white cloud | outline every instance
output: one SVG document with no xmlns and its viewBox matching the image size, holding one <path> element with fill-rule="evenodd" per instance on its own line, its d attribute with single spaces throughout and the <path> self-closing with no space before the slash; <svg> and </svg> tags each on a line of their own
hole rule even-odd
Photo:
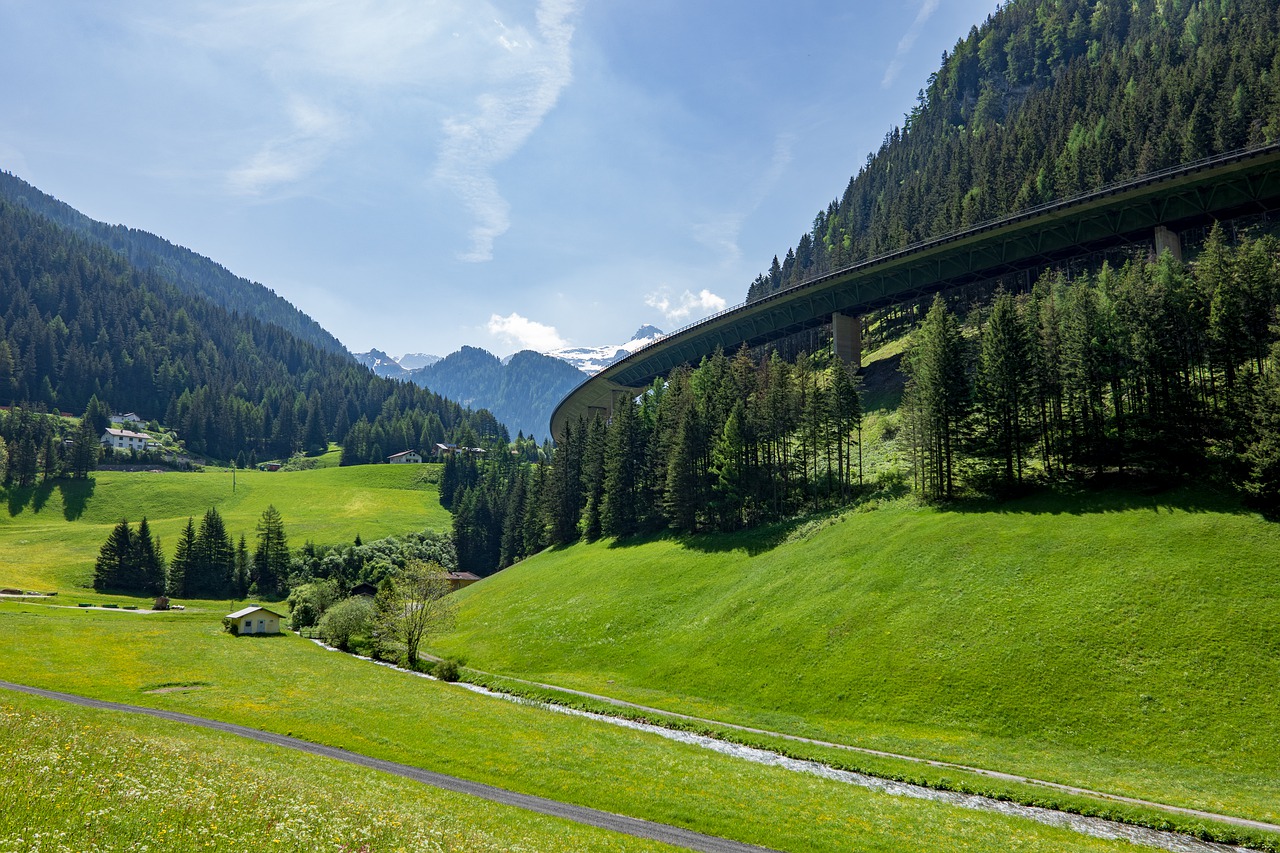
<svg viewBox="0 0 1280 853">
<path fill-rule="evenodd" d="M 566 347 L 569 343 L 562 339 L 555 328 L 529 319 L 514 312 L 505 318 L 495 313 L 490 317 L 487 327 L 489 332 L 521 350 L 529 349 L 539 352 L 545 352 Z"/>
<path fill-rule="evenodd" d="M 471 247 L 459 256 L 463 261 L 478 262 L 492 260 L 494 241 L 510 228 L 510 208 L 492 174 L 492 169 L 512 156 L 538 127 L 571 80 L 571 44 L 574 28 L 570 20 L 576 9 L 574 0 L 542 0 L 538 8 L 536 34 L 495 21 L 497 29 L 492 41 L 504 55 L 493 65 L 496 85 L 476 98 L 472 113 L 448 118 L 442 123 L 444 134 L 434 178 L 452 190 L 461 200 L 475 221 L 470 233 Z"/>
<path fill-rule="evenodd" d="M 646 295 L 645 300 L 646 304 L 662 313 L 668 323 L 684 321 L 696 314 L 700 317 L 724 310 L 727 306 L 726 300 L 705 288 L 696 294 L 686 290 L 673 300 L 666 288 Z"/>
<path fill-rule="evenodd" d="M 887 89 L 892 85 L 904 66 L 906 56 L 913 46 L 927 22 L 937 10 L 940 4 L 940 0 L 925 0 L 919 12 L 907 31 L 899 42 L 894 56 L 887 67 L 881 82 L 881 89 Z"/>
<path fill-rule="evenodd" d="M 248 163 L 233 170 L 228 176 L 229 185 L 237 194 L 256 195 L 279 186 L 293 184 L 307 177 L 318 169 L 333 150 L 349 137 L 349 119 L 336 111 L 300 98 L 295 98 L 290 108 L 291 132 L 265 143 Z"/>
</svg>

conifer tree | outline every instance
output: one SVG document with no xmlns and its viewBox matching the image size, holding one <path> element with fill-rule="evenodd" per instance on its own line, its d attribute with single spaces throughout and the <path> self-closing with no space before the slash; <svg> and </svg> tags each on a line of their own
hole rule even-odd
<svg viewBox="0 0 1280 853">
<path fill-rule="evenodd" d="M 978 368 L 978 392 L 987 423 L 988 435 L 994 452 L 1000 461 L 1004 480 L 1008 487 L 1022 480 L 1025 443 L 1024 416 L 1027 379 L 1031 371 L 1028 335 L 1012 294 L 1002 291 L 996 296 L 990 317 L 982 334 Z"/>
<path fill-rule="evenodd" d="M 251 584 L 257 588 L 259 595 L 275 595 L 283 591 L 282 585 L 287 579 L 291 559 L 282 517 L 274 505 L 269 505 L 262 515 L 257 526 L 257 544 L 253 554 L 251 576 Z"/>
<path fill-rule="evenodd" d="M 111 589 L 122 589 L 129 579 L 134 555 L 132 532 L 126 519 L 122 519 L 114 528 L 101 548 L 95 564 L 94 581 L 94 589 L 100 591 Z"/>
<path fill-rule="evenodd" d="M 620 400 L 616 406 L 606 448 L 605 467 L 605 496 L 602 509 L 602 526 L 604 534 L 612 536 L 628 536 L 637 532 L 640 516 L 638 503 L 641 480 L 640 467 L 643 461 L 640 429 L 634 400 L 628 397 Z"/>
<path fill-rule="evenodd" d="M 204 516 L 197 532 L 191 561 L 186 576 L 187 596 L 192 597 L 218 598 L 225 595 L 231 589 L 235 568 L 235 555 L 233 542 L 219 513 L 212 506 Z"/>
<path fill-rule="evenodd" d="M 153 538 L 147 518 L 143 516 L 132 542 L 132 564 L 130 571 L 131 580 L 127 587 L 131 590 L 155 596 L 163 593 L 166 586 L 165 562 L 159 538 Z"/>
<path fill-rule="evenodd" d="M 196 529 L 193 519 L 189 517 L 188 522 L 180 537 L 176 546 L 174 556 L 169 566 L 166 593 L 171 597 L 185 597 L 187 588 L 187 576 L 191 570 L 193 560 L 196 549 Z"/>
</svg>

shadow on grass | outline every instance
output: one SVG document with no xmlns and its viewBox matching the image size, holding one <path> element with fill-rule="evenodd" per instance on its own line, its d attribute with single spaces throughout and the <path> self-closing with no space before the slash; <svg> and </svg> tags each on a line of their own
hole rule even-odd
<svg viewBox="0 0 1280 853">
<path fill-rule="evenodd" d="M 58 485 L 63 501 L 63 513 L 66 520 L 71 521 L 78 520 L 83 514 L 96 489 L 96 480 L 92 478 L 78 480 L 61 480 Z"/>
<path fill-rule="evenodd" d="M 8 511 L 10 516 L 17 516 L 29 506 L 33 512 L 38 513 L 44 508 L 53 489 L 53 484 L 48 482 L 27 486 L 11 486 L 7 492 Z"/>
<path fill-rule="evenodd" d="M 33 513 L 38 514 L 44 510 L 56 487 L 61 494 L 64 504 L 64 515 L 67 520 L 74 521 L 82 516 L 95 488 L 95 481 L 91 478 L 84 480 L 75 480 L 67 479 L 47 480 L 35 485 L 27 486 L 11 486 L 7 491 L 8 512 L 11 517 L 19 515 L 29 507 Z"/>
<path fill-rule="evenodd" d="M 940 509 L 951 512 L 979 514 L 987 513 L 1010 514 L 1084 515 L 1114 513 L 1145 509 L 1154 513 L 1179 511 L 1189 513 L 1213 513 L 1239 515 L 1255 514 L 1237 495 L 1207 486 L 1156 484 L 1134 477 L 1111 474 L 1076 483 L 1067 483 L 1028 488 L 1016 496 L 968 498 L 941 505 Z"/>
</svg>

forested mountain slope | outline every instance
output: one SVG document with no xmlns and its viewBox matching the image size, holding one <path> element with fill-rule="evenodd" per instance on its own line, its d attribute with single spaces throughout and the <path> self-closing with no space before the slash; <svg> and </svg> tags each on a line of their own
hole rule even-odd
<svg viewBox="0 0 1280 853">
<path fill-rule="evenodd" d="M 122 255 L 69 231 L 17 204 L 0 200 L 0 404 L 27 402 L 72 412 L 82 412 L 93 395 L 119 410 L 132 410 L 177 429 L 191 451 L 221 459 L 285 457 L 296 451 L 324 448 L 329 440 L 341 441 L 359 423 L 372 449 L 386 455 L 416 446 L 424 432 L 451 434 L 464 429 L 478 440 L 506 441 L 506 432 L 487 411 L 475 413 L 409 384 L 378 378 L 347 355 L 325 350 L 278 327 L 181 291 L 157 271 L 133 267 Z"/>
<path fill-rule="evenodd" d="M 547 437 L 551 411 L 568 393 L 587 378 L 586 374 L 560 359 L 527 350 L 516 353 L 506 364 L 486 350 L 465 346 L 458 351 L 431 365 L 409 373 L 410 381 L 465 405 L 487 408 L 512 432 L 519 431 L 528 436 Z"/>
<path fill-rule="evenodd" d="M 749 301 L 826 272 L 924 239 L 1155 170 L 1280 138 L 1280 5 L 1273 0 L 1011 0 L 957 43 L 929 80 L 901 127 L 893 129 L 836 201 L 817 213 L 811 230 L 749 288 Z"/>
<path fill-rule="evenodd" d="M 122 255 L 136 268 L 153 272 L 185 293 L 205 298 L 227 309 L 279 326 L 300 339 L 335 354 L 347 354 L 345 347 L 318 323 L 267 287 L 235 275 L 219 264 L 186 248 L 175 245 L 153 234 L 120 225 L 110 225 L 94 220 L 9 173 L 0 172 L 0 197 L 27 208 L 88 240 L 108 247 Z"/>
</svg>

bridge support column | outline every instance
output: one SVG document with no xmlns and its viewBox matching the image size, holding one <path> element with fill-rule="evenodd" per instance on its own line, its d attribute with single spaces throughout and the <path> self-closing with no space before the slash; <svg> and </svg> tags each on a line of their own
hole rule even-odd
<svg viewBox="0 0 1280 853">
<path fill-rule="evenodd" d="M 831 321 L 833 340 L 833 349 L 834 355 L 847 365 L 852 365 L 856 371 L 861 368 L 861 318 L 837 312 L 832 314 Z"/>
<path fill-rule="evenodd" d="M 1179 235 L 1165 226 L 1161 225 L 1156 227 L 1154 234 L 1154 242 L 1155 252 L 1157 259 L 1166 249 L 1173 255 L 1173 259 L 1181 263 L 1183 259 L 1181 242 Z"/>
</svg>

